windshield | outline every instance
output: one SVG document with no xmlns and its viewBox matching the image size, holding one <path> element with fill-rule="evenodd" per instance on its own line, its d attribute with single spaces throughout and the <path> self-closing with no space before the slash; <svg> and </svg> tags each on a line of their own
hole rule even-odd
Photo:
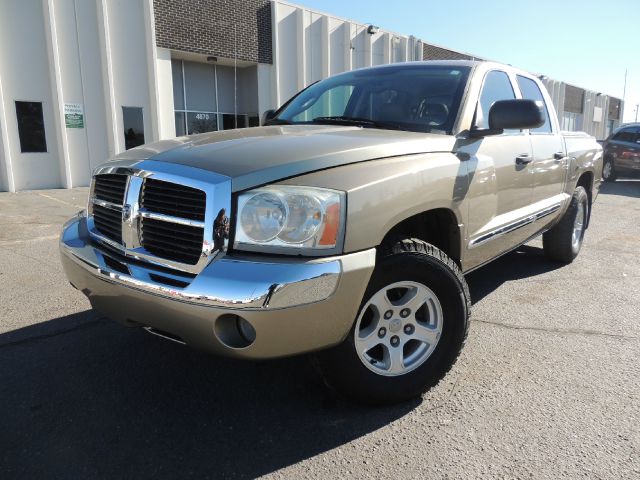
<svg viewBox="0 0 640 480">
<path fill-rule="evenodd" d="M 331 124 L 356 125 L 366 128 L 377 128 L 451 134 L 470 69 L 463 66 L 405 65 L 359 70 L 335 76 L 319 82 L 302 91 L 281 109 L 277 117 L 271 120 L 269 124 Z"/>
</svg>

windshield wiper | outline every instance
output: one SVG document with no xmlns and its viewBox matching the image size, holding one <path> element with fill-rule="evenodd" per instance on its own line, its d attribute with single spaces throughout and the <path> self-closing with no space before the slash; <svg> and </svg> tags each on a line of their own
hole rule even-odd
<svg viewBox="0 0 640 480">
<path fill-rule="evenodd" d="M 398 124 L 390 122 L 376 121 L 370 119 L 357 117 L 337 116 L 326 116 L 322 117 L 316 117 L 310 122 L 314 123 L 344 125 L 355 125 L 367 128 L 393 129 L 395 130 L 402 129 Z"/>
</svg>

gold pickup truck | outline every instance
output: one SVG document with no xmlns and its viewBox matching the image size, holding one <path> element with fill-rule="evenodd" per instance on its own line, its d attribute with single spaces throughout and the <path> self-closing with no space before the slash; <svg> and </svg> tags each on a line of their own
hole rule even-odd
<svg viewBox="0 0 640 480">
<path fill-rule="evenodd" d="M 276 111 L 267 112 L 263 127 L 186 136 L 125 151 L 94 171 L 87 208 L 64 225 L 60 240 L 62 262 L 71 284 L 85 294 L 96 310 L 127 325 L 140 327 L 167 339 L 228 356 L 261 359 L 313 352 L 314 362 L 330 386 L 352 398 L 374 404 L 392 403 L 415 397 L 438 382 L 456 361 L 467 334 L 471 301 L 464 275 L 541 234 L 546 255 L 554 261 L 571 263 L 580 250 L 602 176 L 602 149 L 593 138 L 581 133 L 561 133 L 550 97 L 537 77 L 503 64 L 463 61 L 439 61 L 389 65 L 347 72 L 310 85 Z"/>
</svg>

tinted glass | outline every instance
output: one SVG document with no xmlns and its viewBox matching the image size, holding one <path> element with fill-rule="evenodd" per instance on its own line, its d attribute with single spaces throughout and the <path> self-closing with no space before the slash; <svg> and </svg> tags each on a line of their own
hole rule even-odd
<svg viewBox="0 0 640 480">
<path fill-rule="evenodd" d="M 508 76 L 505 72 L 499 71 L 491 71 L 486 74 L 483 85 L 482 90 L 476 112 L 475 127 L 483 129 L 489 129 L 488 119 L 490 108 L 496 101 L 503 100 L 508 100 L 515 99 L 515 94 Z"/>
<path fill-rule="evenodd" d="M 217 130 L 217 115 L 213 113 L 187 112 L 187 131 L 188 135 L 208 132 Z"/>
<path fill-rule="evenodd" d="M 234 112 L 236 107 L 235 100 L 236 90 L 234 86 L 234 72 L 233 68 L 221 66 L 218 66 L 216 71 L 217 77 L 217 86 L 219 94 L 219 106 L 218 111 L 221 112 L 230 113 Z M 238 97 L 242 96 L 242 90 L 240 85 L 238 85 L 237 93 Z M 237 101 L 240 102 L 240 97 Z"/>
<path fill-rule="evenodd" d="M 47 152 L 45 129 L 44 126 L 42 102 L 29 102 L 15 101 L 20 144 L 22 153 L 39 152 Z"/>
<path fill-rule="evenodd" d="M 234 114 L 222 114 L 222 127 L 224 130 L 228 130 L 236 128 L 246 128 L 248 125 L 248 115 L 238 115 L 234 118 Z"/>
<path fill-rule="evenodd" d="M 406 130 L 424 132 L 450 133 L 455 122 L 461 99 L 469 73 L 469 67 L 428 66 L 420 65 L 405 65 L 354 71 L 328 78 L 313 85 L 299 94 L 282 110 L 274 121 L 280 120 L 295 123 L 314 123 L 323 122 L 318 117 L 348 117 L 370 120 L 369 124 L 363 123 L 364 127 Z"/>
<path fill-rule="evenodd" d="M 125 141 L 125 149 L 129 149 L 145 144 L 143 113 L 143 109 L 139 107 L 122 107 L 123 113 L 123 121 Z"/>
<path fill-rule="evenodd" d="M 183 112 L 175 112 L 175 120 L 176 136 L 182 136 L 186 135 L 185 117 L 185 113 Z"/>
<path fill-rule="evenodd" d="M 532 80 L 528 78 L 520 76 L 517 76 L 517 81 L 523 98 L 529 100 L 534 100 L 541 110 L 542 111 L 545 122 L 542 126 L 534 129 L 530 129 L 531 132 L 539 132 L 548 133 L 552 131 L 548 110 L 541 91 L 536 83 Z"/>
<path fill-rule="evenodd" d="M 174 108 L 177 110 L 184 110 L 184 89 L 183 80 L 182 65 L 182 61 L 173 59 L 171 62 L 172 66 L 173 95 L 174 101 Z"/>
<path fill-rule="evenodd" d="M 354 85 L 339 85 L 323 92 L 311 106 L 293 117 L 293 121 L 308 121 L 314 118 L 324 116 L 341 116 L 345 115 L 346 109 L 354 89 Z M 359 112 L 358 117 L 365 115 L 366 118 L 373 118 L 370 108 L 365 112 Z M 364 104 L 369 105 L 369 102 L 364 102 Z"/>
<path fill-rule="evenodd" d="M 186 88 L 186 110 L 203 111 L 205 112 L 217 110 L 216 104 L 215 85 L 215 71 L 213 65 L 184 61 L 184 76 Z"/>
<path fill-rule="evenodd" d="M 635 129 L 631 128 L 625 128 L 614 135 L 613 139 L 619 141 L 629 142 L 633 142 L 634 141 L 636 136 Z"/>
</svg>

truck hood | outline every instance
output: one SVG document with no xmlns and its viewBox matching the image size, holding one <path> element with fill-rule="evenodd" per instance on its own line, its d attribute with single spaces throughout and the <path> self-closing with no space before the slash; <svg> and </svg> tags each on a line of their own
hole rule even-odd
<svg viewBox="0 0 640 480">
<path fill-rule="evenodd" d="M 132 149 L 117 155 L 111 162 L 125 161 L 130 166 L 132 161 L 154 160 L 198 168 L 231 177 L 233 192 L 323 169 L 376 159 L 429 152 L 451 152 L 456 139 L 449 135 L 445 135 L 326 125 L 291 125 L 259 127 L 207 133 L 160 141 Z"/>
</svg>

